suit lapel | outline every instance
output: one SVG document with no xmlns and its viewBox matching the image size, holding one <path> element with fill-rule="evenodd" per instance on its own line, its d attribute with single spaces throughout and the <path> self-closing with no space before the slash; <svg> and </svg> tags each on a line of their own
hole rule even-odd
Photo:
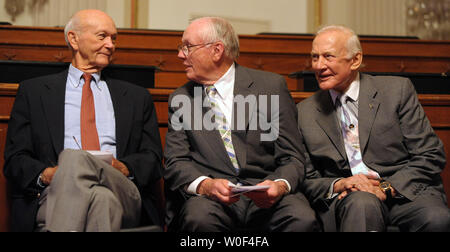
<svg viewBox="0 0 450 252">
<path fill-rule="evenodd" d="M 246 140 L 247 131 L 249 130 L 249 124 L 250 120 L 257 109 L 255 104 L 252 103 L 257 101 L 251 99 L 247 100 L 250 102 L 249 106 L 245 106 L 245 114 L 238 110 L 243 109 L 237 107 L 237 104 L 233 103 L 232 122 L 233 126 L 232 137 L 233 147 L 234 147 L 238 162 L 241 168 L 245 168 L 247 155 Z M 251 87 L 252 89 L 253 80 L 248 74 L 243 67 L 236 64 L 235 82 L 233 96 L 242 96 L 243 100 L 251 94 L 255 95 L 257 92 L 252 92 Z M 243 128 L 239 123 L 237 119 L 237 115 L 244 115 L 244 119 L 245 127 Z"/>
<path fill-rule="evenodd" d="M 363 153 L 367 144 L 376 115 L 380 106 L 380 102 L 376 99 L 377 91 L 371 84 L 369 79 L 367 75 L 361 74 L 360 89 L 358 111 L 359 109 L 358 116 L 359 132 L 360 144 L 362 152 Z"/>
<path fill-rule="evenodd" d="M 128 94 L 127 90 L 114 79 L 109 78 L 105 76 L 105 80 L 108 86 L 110 93 L 114 109 L 115 118 L 116 126 L 116 137 L 117 157 L 122 157 L 125 153 L 130 135 L 133 120 L 133 99 L 127 99 Z"/>
<path fill-rule="evenodd" d="M 256 101 L 251 99 L 245 100 L 249 95 L 255 95 L 256 93 L 252 91 L 251 86 L 252 88 L 253 80 L 245 70 L 245 69 L 240 66 L 236 64 L 235 81 L 234 89 L 233 94 L 235 98 L 240 96 L 242 99 L 242 101 L 248 101 L 250 105 L 245 107 L 245 114 L 240 111 L 242 108 L 237 107 L 237 104 L 233 104 L 232 121 L 235 129 L 241 130 L 248 129 L 250 118 L 252 118 L 254 112 L 257 110 L 256 105 L 257 105 Z M 237 115 L 241 115 L 243 114 L 245 115 L 244 120 L 244 125 L 239 125 L 238 119 Z"/>
<path fill-rule="evenodd" d="M 345 160 L 347 160 L 347 157 L 345 149 L 344 142 L 342 135 L 341 128 L 338 121 L 338 116 L 337 118 L 335 107 L 332 101 L 328 91 L 321 91 L 320 95 L 317 96 L 318 101 L 316 102 L 317 106 L 317 110 L 319 111 L 319 115 L 316 121 L 321 128 L 328 137 L 338 151 Z"/>
<path fill-rule="evenodd" d="M 63 150 L 64 146 L 64 128 L 65 94 L 68 71 L 67 70 L 53 76 L 56 78 L 49 78 L 49 81 L 45 85 L 46 89 L 42 91 L 41 100 L 49 131 L 53 145 L 56 156 Z"/>
</svg>

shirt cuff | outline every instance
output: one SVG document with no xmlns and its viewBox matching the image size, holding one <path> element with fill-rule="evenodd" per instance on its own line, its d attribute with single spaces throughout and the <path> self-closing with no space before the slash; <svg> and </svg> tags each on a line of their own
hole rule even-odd
<svg viewBox="0 0 450 252">
<path fill-rule="evenodd" d="M 37 182 L 37 186 L 41 188 L 42 189 L 46 188 L 46 185 L 42 182 L 41 178 L 42 172 L 38 177 Z"/>
<path fill-rule="evenodd" d="M 197 188 L 202 181 L 209 178 L 210 177 L 205 176 L 201 176 L 195 180 L 190 184 L 189 185 L 186 190 L 188 194 L 198 195 L 200 194 L 197 194 Z"/>
<path fill-rule="evenodd" d="M 328 192 L 326 195 L 326 199 L 332 199 L 340 194 L 338 193 L 334 193 L 334 184 L 338 181 L 342 179 L 343 178 L 338 178 L 336 179 L 332 182 Z"/>
<path fill-rule="evenodd" d="M 288 188 L 288 195 L 291 191 L 291 187 L 288 181 L 284 179 L 276 179 L 278 180 L 274 180 L 274 182 L 282 181 L 285 182 Z"/>
</svg>

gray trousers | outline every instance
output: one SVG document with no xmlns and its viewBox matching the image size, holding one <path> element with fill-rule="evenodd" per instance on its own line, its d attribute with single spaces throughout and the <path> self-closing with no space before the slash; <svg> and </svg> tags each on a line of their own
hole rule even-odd
<svg viewBox="0 0 450 252">
<path fill-rule="evenodd" d="M 76 150 L 65 150 L 59 155 L 58 168 L 51 183 L 43 192 L 40 199 L 37 217 L 37 231 L 66 232 L 70 231 L 83 232 L 99 232 L 118 231 L 122 228 L 135 227 L 139 225 L 141 206 L 141 198 L 138 190 L 134 183 L 113 167 L 84 151 Z"/>
<path fill-rule="evenodd" d="M 393 225 L 399 227 L 401 231 L 418 232 L 450 232 L 450 211 L 447 205 L 445 195 L 440 191 L 430 186 L 413 201 L 405 200 L 396 200 L 389 206 L 379 200 L 375 195 L 364 192 L 352 192 L 343 199 L 339 200 L 336 197 L 332 202 L 327 212 L 318 213 L 324 225 L 324 230 L 331 232 L 335 231 L 352 232 L 385 231 L 388 225 Z"/>
<path fill-rule="evenodd" d="M 320 231 L 320 226 L 317 220 L 315 213 L 310 206 L 308 201 L 304 195 L 300 193 L 296 193 L 285 196 L 270 209 L 263 209 L 256 206 L 249 198 L 242 196 L 240 200 L 234 204 L 228 206 L 201 196 L 195 196 L 190 198 L 184 205 L 180 213 L 178 226 L 181 232 L 240 232 L 244 231 L 269 232 L 305 232 Z"/>
</svg>

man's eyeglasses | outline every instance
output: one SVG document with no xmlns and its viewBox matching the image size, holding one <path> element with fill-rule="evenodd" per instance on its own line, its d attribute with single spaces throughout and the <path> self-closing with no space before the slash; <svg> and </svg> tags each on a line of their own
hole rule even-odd
<svg viewBox="0 0 450 252">
<path fill-rule="evenodd" d="M 206 43 L 194 45 L 179 45 L 178 47 L 178 51 L 180 51 L 181 50 L 186 57 L 192 52 L 191 49 L 192 48 L 202 46 L 202 47 L 205 46 L 216 43 L 217 42 L 209 42 L 211 43 Z"/>
</svg>

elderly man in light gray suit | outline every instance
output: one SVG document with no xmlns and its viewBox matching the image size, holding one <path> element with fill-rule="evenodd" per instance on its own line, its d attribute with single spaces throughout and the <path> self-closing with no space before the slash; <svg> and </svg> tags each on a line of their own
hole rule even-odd
<svg viewBox="0 0 450 252">
<path fill-rule="evenodd" d="M 377 77 L 359 73 L 363 55 L 359 39 L 351 29 L 340 26 L 328 26 L 318 32 L 312 44 L 312 66 L 321 90 L 298 105 L 298 123 L 303 143 L 307 151 L 307 172 L 304 190 L 321 217 L 325 231 L 384 231 L 388 225 L 396 225 L 403 231 L 450 231 L 450 215 L 440 174 L 446 162 L 443 144 L 434 132 L 419 102 L 413 86 L 409 79 L 393 77 Z"/>
<path fill-rule="evenodd" d="M 190 232 L 233 231 L 245 229 L 255 229 L 269 231 L 313 231 L 319 228 L 315 215 L 304 195 L 297 190 L 304 178 L 304 158 L 300 143 L 296 120 L 297 112 L 283 77 L 275 74 L 246 68 L 234 63 L 239 54 L 239 40 L 231 25 L 225 19 L 211 17 L 194 20 L 184 32 L 178 56 L 183 62 L 189 82 L 175 91 L 169 99 L 169 130 L 166 136 L 165 161 L 166 161 L 165 180 L 167 189 L 168 224 L 169 230 L 178 230 Z M 247 193 L 243 196 L 238 196 L 231 186 L 239 184 L 265 186 L 266 190 Z M 261 125 L 265 121 L 269 125 Z"/>
</svg>

